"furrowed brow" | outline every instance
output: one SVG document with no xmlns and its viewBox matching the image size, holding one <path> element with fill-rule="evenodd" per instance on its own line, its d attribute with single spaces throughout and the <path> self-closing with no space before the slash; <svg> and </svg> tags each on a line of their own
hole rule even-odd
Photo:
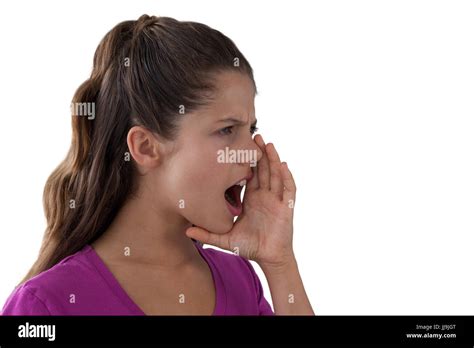
<svg viewBox="0 0 474 348">
<path fill-rule="evenodd" d="M 247 123 L 243 121 L 242 120 L 231 117 L 223 119 L 217 121 L 218 123 L 231 122 L 238 125 L 244 125 Z M 250 125 L 252 126 L 256 126 L 258 120 L 257 119 Z"/>
</svg>

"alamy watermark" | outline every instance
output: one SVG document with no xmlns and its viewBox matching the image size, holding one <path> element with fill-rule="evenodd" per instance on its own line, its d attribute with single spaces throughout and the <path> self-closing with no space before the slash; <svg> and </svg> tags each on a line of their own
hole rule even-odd
<svg viewBox="0 0 474 348">
<path fill-rule="evenodd" d="M 217 151 L 217 163 L 250 163 L 250 167 L 255 167 L 257 163 L 257 150 L 252 150 L 238 149 L 240 150 L 229 149 L 229 147 L 224 148 L 226 149 L 221 149 Z"/>
<path fill-rule="evenodd" d="M 95 118 L 95 103 L 93 102 L 72 102 L 70 106 L 72 116 L 85 116 L 90 120 L 96 119 Z"/>
<path fill-rule="evenodd" d="M 23 338 L 46 338 L 50 341 L 55 341 L 55 325 L 41 325 L 31 324 L 27 322 L 23 325 L 19 325 L 18 330 L 18 337 Z"/>
</svg>

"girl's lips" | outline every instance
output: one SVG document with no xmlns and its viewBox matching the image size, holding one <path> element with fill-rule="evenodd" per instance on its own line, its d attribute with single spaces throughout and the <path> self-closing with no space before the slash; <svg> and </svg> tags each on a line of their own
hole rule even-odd
<svg viewBox="0 0 474 348">
<path fill-rule="evenodd" d="M 236 204 L 235 206 L 233 205 L 225 198 L 226 203 L 228 208 L 230 212 L 233 216 L 237 216 L 241 214 L 242 212 L 242 203 L 240 197 L 241 192 L 244 186 L 248 184 L 249 182 L 253 177 L 253 171 L 251 171 L 251 173 L 245 177 L 241 179 L 227 189 L 226 192 L 230 189 Z M 237 186 L 236 188 L 233 186 Z"/>
<path fill-rule="evenodd" d="M 245 180 L 245 185 L 249 183 L 252 179 L 254 174 L 253 173 L 252 171 L 250 174 L 243 178 L 238 181 L 231 186 L 238 185 L 244 186 L 240 184 Z"/>
<path fill-rule="evenodd" d="M 237 185 L 234 185 L 229 188 L 225 193 L 225 199 L 231 214 L 235 215 L 239 215 L 242 211 L 241 193 L 243 188 L 243 185 L 245 181 Z"/>
</svg>

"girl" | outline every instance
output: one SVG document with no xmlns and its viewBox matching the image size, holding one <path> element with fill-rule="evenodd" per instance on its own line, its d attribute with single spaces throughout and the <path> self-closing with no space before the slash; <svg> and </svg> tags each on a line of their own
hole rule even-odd
<svg viewBox="0 0 474 348">
<path fill-rule="evenodd" d="M 296 187 L 288 166 L 281 162 L 274 146 L 253 133 L 257 130 L 254 105 L 256 87 L 251 66 L 231 40 L 218 31 L 199 23 L 178 21 L 172 18 L 143 15 L 138 20 L 119 23 L 101 41 L 95 53 L 92 74 L 76 91 L 71 105 L 73 134 L 71 147 L 65 159 L 50 176 L 44 189 L 44 205 L 47 225 L 39 257 L 23 280 L 14 290 L 3 307 L 3 315 L 231 315 L 314 314 L 304 289 L 292 248 L 292 220 Z M 267 277 L 273 302 L 274 313 L 264 295 L 260 281 L 248 259 L 256 261 Z M 233 157 L 218 161 L 217 154 L 225 150 L 240 154 L 255 154 L 255 161 L 237 160 Z M 203 247 L 202 243 L 213 245 L 233 253 Z M 242 185 L 246 185 L 243 203 L 241 198 Z"/>
</svg>

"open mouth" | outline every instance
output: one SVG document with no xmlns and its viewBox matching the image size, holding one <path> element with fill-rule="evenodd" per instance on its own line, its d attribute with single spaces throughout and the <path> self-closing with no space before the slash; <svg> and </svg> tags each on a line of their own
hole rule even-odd
<svg viewBox="0 0 474 348">
<path fill-rule="evenodd" d="M 231 186 L 225 191 L 224 196 L 227 203 L 228 211 L 234 216 L 238 216 L 243 212 L 241 197 L 241 193 L 244 186 L 251 180 L 253 176 L 253 171 L 252 173 L 235 184 Z"/>
<path fill-rule="evenodd" d="M 245 179 L 239 183 L 230 187 L 226 190 L 224 195 L 227 202 L 234 207 L 239 208 L 242 204 L 240 196 L 241 196 L 241 192 L 246 183 Z"/>
</svg>

